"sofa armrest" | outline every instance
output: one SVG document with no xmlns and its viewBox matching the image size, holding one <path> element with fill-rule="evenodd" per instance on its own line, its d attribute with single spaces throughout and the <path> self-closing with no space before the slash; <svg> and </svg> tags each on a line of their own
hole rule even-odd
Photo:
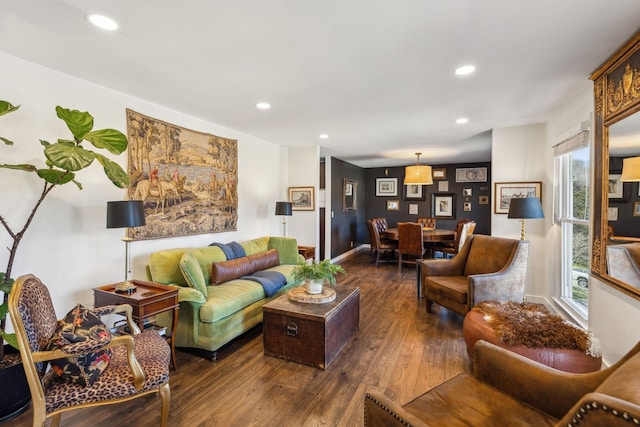
<svg viewBox="0 0 640 427">
<path fill-rule="evenodd" d="M 501 390 L 519 400 L 555 417 L 560 418 L 586 394 L 595 390 L 598 386 L 610 372 L 604 371 L 582 374 L 569 373 L 557 370 L 480 339 L 474 346 L 474 377 Z"/>
<path fill-rule="evenodd" d="M 383 426 L 404 426 L 427 427 L 427 425 L 416 417 L 403 409 L 403 408 L 380 393 L 372 391 L 367 391 L 364 397 L 364 423 L 365 427 Z"/>
<path fill-rule="evenodd" d="M 524 293 L 526 274 L 528 255 L 528 242 L 520 242 L 512 255 L 503 268 L 496 272 L 483 274 L 469 275 L 470 308 L 480 302 L 488 300 L 507 300 L 522 301 L 524 298 Z"/>
<path fill-rule="evenodd" d="M 615 397 L 600 393 L 588 393 L 568 411 L 557 425 L 576 425 L 578 420 L 580 426 L 592 427 L 606 426 L 608 427 L 638 425 L 640 422 L 640 406 L 635 404 Z"/>
<path fill-rule="evenodd" d="M 206 302 L 206 297 L 199 291 L 193 288 L 187 287 L 178 287 L 178 302 L 187 302 L 199 304 Z"/>
</svg>

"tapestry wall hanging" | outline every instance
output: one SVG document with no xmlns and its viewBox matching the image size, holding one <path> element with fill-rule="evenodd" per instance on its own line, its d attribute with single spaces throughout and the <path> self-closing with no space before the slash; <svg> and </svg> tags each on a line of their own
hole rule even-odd
<svg viewBox="0 0 640 427">
<path fill-rule="evenodd" d="M 128 229 L 128 237 L 134 240 L 141 240 L 209 233 L 237 231 L 237 141 L 184 128 L 148 117 L 127 108 L 128 172 L 130 177 L 129 198 L 144 201 L 146 226 Z"/>
</svg>

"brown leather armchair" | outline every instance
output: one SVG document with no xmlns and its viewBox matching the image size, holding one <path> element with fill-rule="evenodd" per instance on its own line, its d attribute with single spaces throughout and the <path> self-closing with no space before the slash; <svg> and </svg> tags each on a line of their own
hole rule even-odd
<svg viewBox="0 0 640 427">
<path fill-rule="evenodd" d="M 640 424 L 640 395 L 637 384 L 640 380 L 640 342 L 618 362 L 609 368 L 594 373 L 576 374 L 559 371 L 484 341 L 478 341 L 474 347 L 474 375 L 461 374 L 432 389 L 403 406 L 397 404 L 378 391 L 366 391 L 364 399 L 364 425 L 368 427 L 381 426 L 445 426 L 449 427 L 466 426 L 561 426 L 600 427 L 631 426 Z"/>
<path fill-rule="evenodd" d="M 469 219 L 462 219 L 458 221 L 456 228 L 456 236 L 454 241 L 446 241 L 440 242 L 432 247 L 432 252 L 442 252 L 445 257 L 457 254 L 465 242 L 468 237 L 474 233 L 476 226 L 476 222 Z"/>
<path fill-rule="evenodd" d="M 458 254 L 451 259 L 425 260 L 422 264 L 422 283 L 427 312 L 431 312 L 431 307 L 434 302 L 464 316 L 477 303 L 488 300 L 504 300 L 523 301 L 529 242 L 522 240 L 508 239 L 483 235 L 473 235 L 468 238 Z"/>
</svg>

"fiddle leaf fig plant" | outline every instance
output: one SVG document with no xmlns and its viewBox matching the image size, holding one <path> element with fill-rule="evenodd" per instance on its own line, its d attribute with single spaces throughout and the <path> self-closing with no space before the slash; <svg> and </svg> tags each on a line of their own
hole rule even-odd
<svg viewBox="0 0 640 427">
<path fill-rule="evenodd" d="M 76 179 L 76 173 L 90 166 L 95 160 L 100 164 L 109 180 L 120 189 L 129 186 L 129 178 L 126 172 L 115 162 L 101 154 L 83 146 L 85 141 L 97 149 L 104 149 L 117 156 L 127 149 L 128 142 L 126 137 L 122 132 L 112 129 L 93 130 L 94 118 L 90 113 L 56 106 L 57 117 L 64 121 L 72 135 L 70 139 L 58 139 L 56 143 L 40 139 L 40 143 L 43 147 L 44 166 L 40 167 L 30 164 L 0 164 L 0 168 L 33 173 L 42 181 L 42 189 L 29 214 L 20 228 L 11 225 L 4 215 L 0 214 L 0 222 L 10 237 L 8 262 L 4 271 L 0 273 L 0 289 L 3 293 L 3 301 L 0 307 L 0 362 L 4 356 L 4 341 L 17 348 L 16 334 L 5 334 L 6 318 L 8 310 L 8 299 L 13 283 L 11 272 L 14 260 L 20 243 L 42 203 L 47 196 L 55 187 L 72 182 L 81 190 L 83 186 Z M 14 106 L 9 101 L 0 100 L 0 116 L 17 111 L 21 106 Z M 8 138 L 0 136 L 0 141 L 11 147 L 15 143 Z M 1 181 L 7 186 L 7 180 Z"/>
</svg>

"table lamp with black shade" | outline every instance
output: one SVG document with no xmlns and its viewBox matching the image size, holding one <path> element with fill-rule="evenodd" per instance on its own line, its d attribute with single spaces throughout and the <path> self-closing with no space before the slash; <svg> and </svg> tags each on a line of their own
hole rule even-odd
<svg viewBox="0 0 640 427">
<path fill-rule="evenodd" d="M 286 237 L 286 216 L 292 216 L 292 202 L 284 202 L 278 201 L 280 202 L 276 202 L 275 215 L 279 216 L 283 216 L 282 222 L 283 226 L 283 236 Z"/>
<path fill-rule="evenodd" d="M 146 225 L 143 202 L 139 200 L 127 200 L 125 201 L 113 201 L 107 202 L 107 228 L 126 228 L 142 226 Z M 130 266 L 129 245 L 132 240 L 129 236 L 122 239 L 125 243 L 125 256 L 126 260 L 125 265 L 125 278 L 120 287 L 116 286 L 116 292 L 127 293 L 135 292 L 135 285 L 129 282 Z"/>
<path fill-rule="evenodd" d="M 535 197 L 527 197 L 525 198 L 512 198 L 510 202 L 508 214 L 508 218 L 520 219 L 522 223 L 521 228 L 521 240 L 525 240 L 525 219 L 539 219 L 544 218 L 544 216 L 539 198 Z"/>
</svg>

